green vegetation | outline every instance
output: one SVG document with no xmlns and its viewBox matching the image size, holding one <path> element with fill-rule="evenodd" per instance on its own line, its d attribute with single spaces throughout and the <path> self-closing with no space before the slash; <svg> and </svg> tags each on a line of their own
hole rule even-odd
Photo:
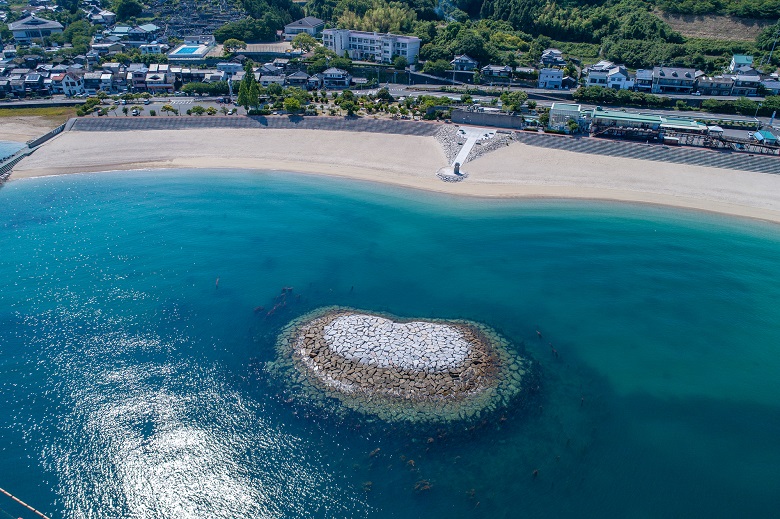
<svg viewBox="0 0 780 519">
<path fill-rule="evenodd" d="M 125 21 L 138 16 L 143 12 L 143 5 L 136 0 L 118 0 L 113 3 L 113 11 L 116 13 L 118 21 Z"/>
<path fill-rule="evenodd" d="M 271 41 L 276 38 L 276 31 L 283 29 L 284 25 L 289 23 L 304 15 L 302 8 L 290 0 L 241 0 L 241 4 L 248 14 L 247 18 L 225 24 L 214 32 L 215 37 L 218 42 L 222 43 L 230 39 L 235 39 L 244 42 Z"/>
<path fill-rule="evenodd" d="M 70 118 L 76 115 L 76 107 L 47 107 L 31 108 L 27 107 L 25 108 L 0 108 L 0 118 L 11 117 L 41 117 L 50 120 L 55 126 L 61 124 Z"/>
</svg>

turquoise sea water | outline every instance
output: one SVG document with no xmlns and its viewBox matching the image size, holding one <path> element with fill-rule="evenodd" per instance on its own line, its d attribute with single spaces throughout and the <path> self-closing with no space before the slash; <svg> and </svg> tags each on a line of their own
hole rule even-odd
<svg viewBox="0 0 780 519">
<path fill-rule="evenodd" d="M 0 140 L 0 159 L 7 157 L 17 152 L 18 150 L 22 149 L 25 145 L 21 143 L 10 141 L 6 141 Z"/>
<path fill-rule="evenodd" d="M 0 190 L 0 486 L 55 518 L 261 517 L 773 517 L 780 508 L 780 325 L 779 228 L 773 225 L 661 208 L 584 202 L 468 200 L 331 179 L 280 174 L 233 172 L 136 172 L 15 180 Z M 539 363 L 540 391 L 533 403 L 470 431 L 455 427 L 426 432 L 355 419 L 341 420 L 309 415 L 304 406 L 288 401 L 281 385 L 264 374 L 278 327 L 309 309 L 334 303 L 410 317 L 465 318 L 493 325 Z M 301 296 L 269 319 L 255 307 L 269 307 L 285 285 Z M 0 517 L 32 516 L 0 494 Z M 415 491 L 420 481 L 429 482 L 431 490 Z M 550 341 L 561 356 L 550 355 Z"/>
</svg>

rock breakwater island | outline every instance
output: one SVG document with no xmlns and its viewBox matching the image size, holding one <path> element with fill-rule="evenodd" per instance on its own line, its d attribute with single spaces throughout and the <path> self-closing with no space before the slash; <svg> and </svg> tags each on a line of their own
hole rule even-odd
<svg viewBox="0 0 780 519">
<path fill-rule="evenodd" d="M 338 407 L 376 416 L 383 420 L 428 423 L 479 419 L 507 406 L 522 393 L 531 364 L 511 349 L 509 342 L 487 326 L 466 320 L 411 320 L 341 307 L 326 307 L 306 314 L 290 323 L 282 330 L 277 342 L 277 359 L 269 368 L 291 387 L 293 394 L 308 403 L 323 408 Z"/>
</svg>

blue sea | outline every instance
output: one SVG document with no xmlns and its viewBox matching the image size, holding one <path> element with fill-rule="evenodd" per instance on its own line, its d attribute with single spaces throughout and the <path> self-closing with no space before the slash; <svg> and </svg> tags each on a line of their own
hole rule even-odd
<svg viewBox="0 0 780 519">
<path fill-rule="evenodd" d="M 9 141 L 4 141 L 0 140 L 0 160 L 1 160 L 12 155 L 23 148 L 25 144 L 17 142 Z"/>
<path fill-rule="evenodd" d="M 0 486 L 53 518 L 354 517 L 404 518 L 629 517 L 776 517 L 780 508 L 780 229 L 777 225 L 666 208 L 593 202 L 466 199 L 341 180 L 279 173 L 224 171 L 159 171 L 61 176 L 9 182 L 0 193 Z M 305 312 L 324 305 L 343 305 L 405 317 L 463 318 L 486 323 L 503 333 L 518 351 L 538 364 L 538 394 L 531 405 L 509 408 L 503 415 L 469 427 L 454 424 L 427 431 L 364 417 L 312 416 L 305 404 L 288 399 L 283 384 L 265 374 L 279 327 Z M 295 296 L 283 311 L 268 317 L 256 307 L 269 307 L 287 285 Z M 35 517 L 0 493 L 0 517 Z"/>
</svg>

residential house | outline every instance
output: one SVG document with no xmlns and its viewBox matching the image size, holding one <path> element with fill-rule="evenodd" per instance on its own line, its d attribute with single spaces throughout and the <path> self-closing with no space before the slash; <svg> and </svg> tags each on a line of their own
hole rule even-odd
<svg viewBox="0 0 780 519">
<path fill-rule="evenodd" d="M 95 95 L 97 91 L 101 89 L 101 80 L 102 72 L 88 72 L 84 74 L 83 79 L 84 90 L 87 94 L 91 95 Z"/>
<path fill-rule="evenodd" d="M 110 55 L 120 53 L 125 51 L 125 47 L 122 43 L 116 42 L 104 42 L 99 42 L 90 44 L 90 50 L 97 53 L 100 56 Z"/>
<path fill-rule="evenodd" d="M 727 96 L 731 94 L 734 83 L 733 78 L 729 77 L 717 76 L 719 77 L 700 77 L 697 82 L 697 91 L 706 96 Z"/>
<path fill-rule="evenodd" d="M 563 72 L 561 69 L 553 68 L 544 68 L 539 71 L 538 88 L 551 89 L 561 89 L 563 80 Z"/>
<path fill-rule="evenodd" d="M 324 21 L 314 17 L 308 16 L 306 17 L 288 24 L 284 28 L 284 37 L 285 41 L 292 41 L 296 35 L 302 33 L 307 33 L 313 37 L 319 34 L 324 29 L 325 23 Z"/>
<path fill-rule="evenodd" d="M 508 66 L 492 65 L 487 65 L 482 67 L 480 71 L 483 78 L 485 78 L 489 80 L 495 78 L 502 78 L 506 79 L 511 78 L 512 74 L 512 67 Z"/>
<path fill-rule="evenodd" d="M 311 90 L 318 89 L 322 88 L 324 77 L 322 74 L 314 74 L 308 78 L 307 83 L 307 88 Z"/>
<path fill-rule="evenodd" d="M 752 68 L 753 62 L 753 56 L 747 55 L 734 54 L 728 67 L 728 72 L 733 73 L 737 73 L 738 69 L 747 67 Z"/>
<path fill-rule="evenodd" d="M 617 65 L 609 70 L 607 77 L 607 87 L 612 89 L 625 90 L 632 89 L 634 86 L 634 80 L 629 74 L 625 66 L 623 65 Z"/>
<path fill-rule="evenodd" d="M 690 94 L 693 90 L 696 79 L 696 73 L 694 69 L 688 68 L 666 67 L 653 67 L 652 93 L 657 94 Z"/>
<path fill-rule="evenodd" d="M 290 60 L 286 58 L 276 58 L 272 61 L 272 65 L 283 71 L 286 71 L 289 64 Z"/>
<path fill-rule="evenodd" d="M 149 70 L 143 63 L 130 63 L 127 68 L 127 72 L 126 81 L 128 86 L 133 92 L 146 91 L 146 75 Z"/>
<path fill-rule="evenodd" d="M 116 21 L 116 14 L 112 12 L 107 10 L 103 10 L 95 9 L 93 13 L 90 16 L 90 20 L 93 24 L 109 26 L 113 25 Z"/>
<path fill-rule="evenodd" d="M 455 71 L 471 71 L 475 70 L 478 66 L 478 62 L 472 58 L 467 55 L 463 54 L 461 55 L 457 55 L 450 63 Z"/>
<path fill-rule="evenodd" d="M 77 74 L 70 72 L 60 73 L 51 76 L 52 84 L 52 93 L 58 93 L 70 97 L 84 92 L 83 82 L 82 77 Z"/>
<path fill-rule="evenodd" d="M 216 66 L 217 70 L 227 73 L 232 75 L 244 69 L 240 63 L 226 62 L 219 62 Z"/>
<path fill-rule="evenodd" d="M 603 60 L 585 69 L 586 79 L 585 86 L 601 86 L 606 88 L 619 89 L 630 89 L 634 87 L 635 80 L 629 74 L 624 65 L 617 65 L 607 60 Z"/>
<path fill-rule="evenodd" d="M 155 42 L 153 43 L 143 44 L 139 46 L 140 53 L 143 55 L 146 54 L 163 54 L 167 52 L 170 46 Z"/>
<path fill-rule="evenodd" d="M 638 69 L 634 77 L 634 90 L 641 91 L 650 92 L 652 91 L 653 75 L 653 71 L 646 69 Z"/>
<path fill-rule="evenodd" d="M 760 81 L 764 87 L 766 91 L 767 95 L 780 95 L 780 81 L 776 78 L 771 78 Z"/>
<path fill-rule="evenodd" d="M 46 37 L 52 34 L 62 33 L 64 26 L 58 22 L 31 15 L 18 21 L 9 23 L 8 28 L 13 34 L 13 36 L 17 43 L 29 43 L 35 40 L 42 40 Z"/>
<path fill-rule="evenodd" d="M 597 63 L 586 68 L 584 71 L 586 77 L 585 86 L 587 87 L 596 86 L 607 87 L 607 79 L 609 71 L 616 66 L 612 61 L 602 60 Z"/>
<path fill-rule="evenodd" d="M 346 29 L 324 29 L 322 33 L 323 45 L 342 57 L 346 51 L 351 59 L 362 60 L 371 60 L 383 63 L 392 63 L 396 56 L 403 56 L 409 64 L 416 62 L 420 50 L 421 40 L 414 36 L 397 35 L 389 33 L 385 34 L 373 32 L 354 31 Z"/>
<path fill-rule="evenodd" d="M 308 82 L 309 76 L 306 72 L 302 71 L 298 71 L 286 76 L 286 83 L 291 86 L 294 86 L 306 88 Z"/>
<path fill-rule="evenodd" d="M 170 66 L 167 64 L 150 64 L 145 78 L 146 90 L 153 94 L 160 93 L 172 93 L 174 89 L 173 86 L 173 77 L 169 72 Z"/>
<path fill-rule="evenodd" d="M 111 72 L 107 72 L 103 71 L 100 75 L 100 89 L 107 93 L 114 91 L 113 79 L 113 75 Z"/>
<path fill-rule="evenodd" d="M 270 86 L 272 84 L 277 84 L 281 86 L 285 85 L 285 76 L 267 75 L 262 75 L 258 80 L 258 82 L 261 86 L 266 87 Z"/>
<path fill-rule="evenodd" d="M 10 80 L 4 78 L 0 78 L 0 98 L 4 98 L 11 94 L 11 87 Z"/>
<path fill-rule="evenodd" d="M 756 75 L 751 75 L 738 74 L 733 77 L 734 83 L 731 93 L 731 95 L 738 96 L 756 96 L 758 89 L 761 84 L 760 76 Z"/>
<path fill-rule="evenodd" d="M 563 57 L 562 52 L 558 49 L 550 48 L 543 51 L 541 57 L 540 62 L 543 67 L 566 67 L 566 61 Z"/>
<path fill-rule="evenodd" d="M 350 86 L 352 77 L 347 71 L 332 67 L 323 72 L 323 83 L 326 88 L 346 88 Z"/>
<path fill-rule="evenodd" d="M 24 87 L 25 93 L 32 93 L 42 95 L 47 93 L 45 86 L 45 79 L 42 74 L 34 73 L 29 73 L 24 78 Z"/>
</svg>

